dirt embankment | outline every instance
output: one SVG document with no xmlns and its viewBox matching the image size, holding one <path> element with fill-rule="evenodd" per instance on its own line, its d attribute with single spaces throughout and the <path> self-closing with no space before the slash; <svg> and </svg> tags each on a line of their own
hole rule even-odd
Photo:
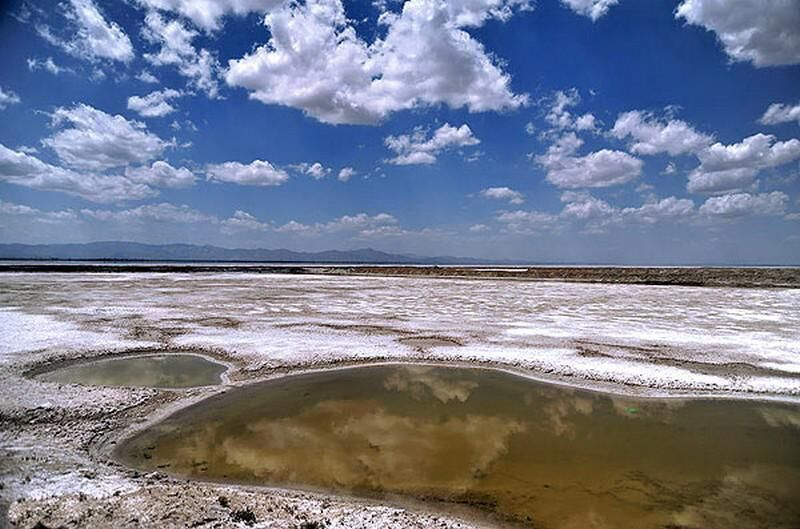
<svg viewBox="0 0 800 529">
<path fill-rule="evenodd" d="M 355 265 L 348 265 L 227 263 L 65 263 L 30 262 L 26 263 L 0 263 L 0 272 L 69 273 L 242 273 L 391 276 L 493 279 L 510 279 L 534 281 L 565 281 L 572 282 L 748 288 L 800 288 L 800 267 L 670 267 L 554 266 L 514 267 L 464 266 Z"/>
<path fill-rule="evenodd" d="M 318 269 L 317 273 L 406 276 L 488 278 L 510 278 L 523 280 L 585 282 L 596 283 L 615 283 L 660 285 L 727 287 L 780 288 L 800 288 L 800 268 L 740 268 L 692 267 L 537 267 L 523 268 L 452 267 L 373 266 L 355 266 Z"/>
</svg>

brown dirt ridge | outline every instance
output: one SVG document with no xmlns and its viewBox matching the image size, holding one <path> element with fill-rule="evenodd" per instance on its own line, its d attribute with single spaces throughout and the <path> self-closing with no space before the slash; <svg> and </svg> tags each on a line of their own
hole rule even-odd
<svg viewBox="0 0 800 529">
<path fill-rule="evenodd" d="M 782 288 L 800 288 L 800 268 L 675 267 L 539 267 L 517 268 L 456 267 L 371 266 L 360 266 L 356 267 L 339 267 L 326 270 L 327 273 L 374 275 L 478 278 L 483 279 L 510 279 L 542 281 L 560 281 L 598 283 L 615 283 L 659 285 L 725 287 Z"/>
<path fill-rule="evenodd" d="M 800 267 L 632 267 L 610 266 L 545 266 L 523 267 L 375 265 L 348 265 L 342 266 L 239 263 L 158 263 L 0 263 L 0 272 L 77 273 L 208 273 L 312 274 L 484 279 L 509 279 L 533 281 L 549 281 L 711 287 L 764 288 L 800 288 Z"/>
</svg>

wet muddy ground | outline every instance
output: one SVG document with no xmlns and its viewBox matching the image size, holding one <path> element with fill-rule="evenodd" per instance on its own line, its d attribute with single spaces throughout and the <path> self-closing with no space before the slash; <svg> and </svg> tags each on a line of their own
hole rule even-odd
<svg viewBox="0 0 800 529">
<path fill-rule="evenodd" d="M 0 514 L 7 505 L 8 519 L 17 526 L 80 527 L 226 527 L 233 526 L 294 527 L 325 522 L 327 527 L 478 527 L 488 522 L 449 505 L 410 504 L 392 499 L 376 503 L 326 494 L 189 482 L 156 471 L 145 473 L 118 464 L 109 456 L 118 440 L 178 409 L 236 386 L 306 370 L 389 361 L 495 365 L 554 383 L 588 387 L 628 396 L 712 396 L 797 401 L 800 394 L 800 290 L 676 287 L 445 279 L 225 273 L 152 273 L 44 274 L 0 273 Z M 154 352 L 161 354 L 198 353 L 229 366 L 227 379 L 222 386 L 177 390 L 91 386 L 47 382 L 31 376 L 71 362 Z"/>
</svg>

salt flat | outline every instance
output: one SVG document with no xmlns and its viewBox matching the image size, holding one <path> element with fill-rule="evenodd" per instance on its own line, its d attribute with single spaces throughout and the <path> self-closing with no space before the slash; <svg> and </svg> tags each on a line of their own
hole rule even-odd
<svg viewBox="0 0 800 529">
<path fill-rule="evenodd" d="M 153 346 L 214 348 L 243 361 L 248 369 L 366 360 L 417 358 L 495 363 L 523 369 L 531 373 L 591 387 L 598 384 L 615 391 L 648 391 L 653 394 L 698 392 L 769 394 L 785 398 L 800 395 L 800 290 L 720 288 L 413 278 L 238 274 L 7 274 L 0 278 L 0 329 L 0 362 L 31 359 L 29 353 L 48 355 Z"/>
<path fill-rule="evenodd" d="M 143 476 L 112 461 L 107 454 L 117 438 L 177 409 L 234 386 L 291 372 L 357 363 L 397 361 L 436 362 L 494 366 L 553 382 L 633 396 L 756 398 L 797 402 L 800 398 L 800 290 L 542 282 L 489 279 L 235 273 L 3 273 L 0 278 L 0 506 L 17 525 L 30 528 L 43 519 L 50 525 L 121 527 L 135 517 L 154 523 L 171 515 L 171 525 L 181 526 L 220 516 L 220 510 L 252 507 L 263 528 L 327 517 L 330 527 L 480 527 L 483 523 L 454 513 L 430 513 L 425 505 L 410 509 L 327 495 L 174 481 L 158 473 Z M 31 378 L 30 372 L 71 360 L 155 350 L 198 352 L 230 366 L 226 386 L 179 391 L 64 385 Z M 780 424 L 798 424 L 797 413 L 791 412 Z M 221 495 L 234 505 L 226 509 L 215 503 Z"/>
</svg>

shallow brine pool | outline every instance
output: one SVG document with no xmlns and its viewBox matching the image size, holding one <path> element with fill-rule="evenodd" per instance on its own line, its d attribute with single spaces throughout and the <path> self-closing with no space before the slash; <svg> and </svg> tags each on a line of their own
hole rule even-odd
<svg viewBox="0 0 800 529">
<path fill-rule="evenodd" d="M 545 385 L 499 371 L 466 368 L 383 366 L 345 369 L 294 376 L 237 389 L 187 408 L 120 445 L 115 454 L 123 461 L 142 470 L 158 469 L 182 477 L 252 484 L 281 485 L 381 497 L 400 496 L 454 502 L 491 513 L 495 521 L 506 519 L 541 528 L 797 528 L 800 521 L 800 407 L 786 405 L 727 401 L 632 400 Z"/>
<path fill-rule="evenodd" d="M 185 388 L 220 384 L 221 376 L 227 369 L 225 365 L 210 361 L 203 357 L 189 354 L 170 354 L 164 355 L 131 356 L 93 361 L 53 370 L 39 375 L 40 379 L 52 382 L 92 385 L 171 388 Z"/>
</svg>

